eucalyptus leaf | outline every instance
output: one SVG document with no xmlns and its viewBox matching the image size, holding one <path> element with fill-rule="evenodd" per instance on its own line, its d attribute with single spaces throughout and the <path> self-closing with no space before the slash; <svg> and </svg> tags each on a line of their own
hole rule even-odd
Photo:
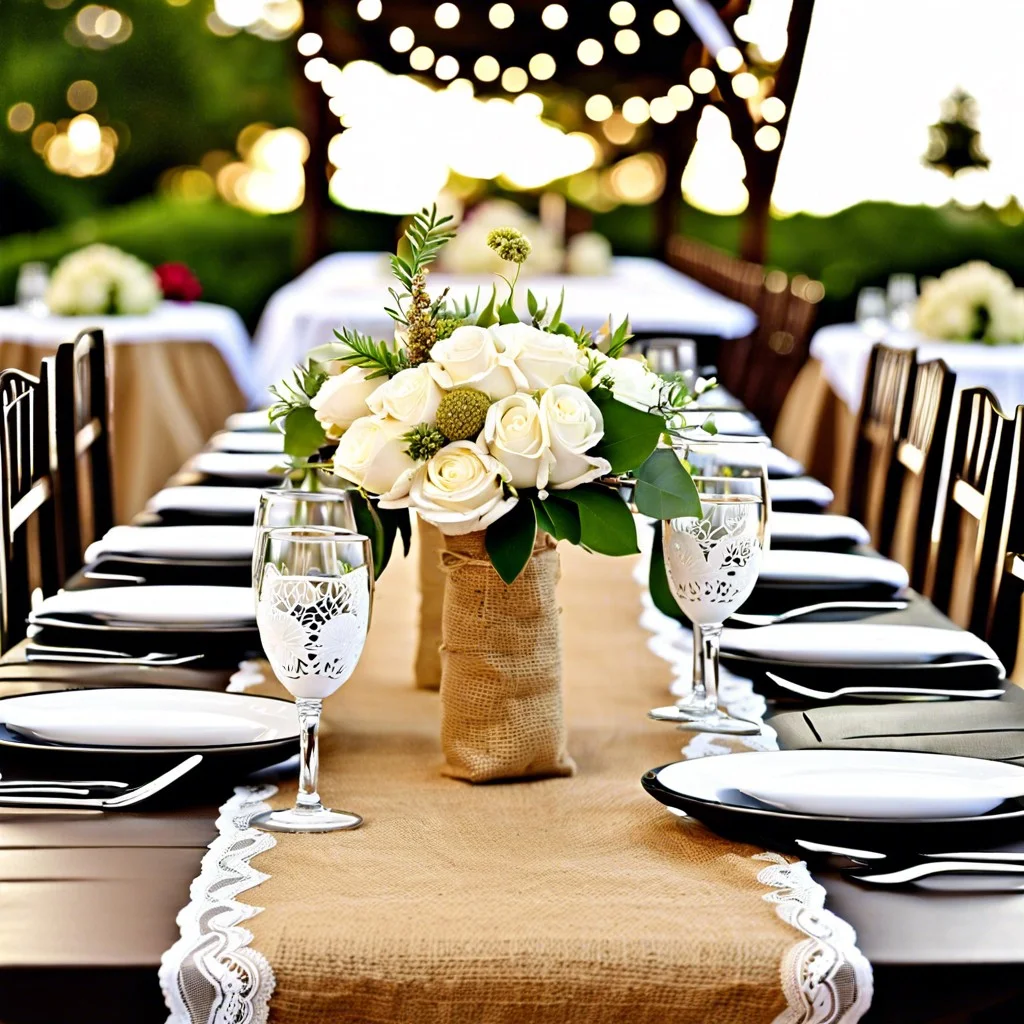
<svg viewBox="0 0 1024 1024">
<path fill-rule="evenodd" d="M 559 499 L 576 504 L 580 522 L 580 543 L 592 551 L 613 556 L 618 556 L 638 553 L 635 523 L 631 512 L 617 492 L 600 484 L 586 484 L 572 489 L 558 492 Z"/>
<path fill-rule="evenodd" d="M 512 584 L 528 563 L 533 551 L 537 528 L 537 520 L 532 501 L 520 499 L 511 509 L 488 527 L 485 536 L 485 546 L 495 569 L 506 584 Z"/>
<path fill-rule="evenodd" d="M 284 418 L 282 422 L 285 437 L 284 450 L 286 454 L 301 458 L 308 457 L 324 444 L 326 437 L 324 429 L 316 419 L 314 410 L 309 405 L 292 409 Z"/>
<path fill-rule="evenodd" d="M 647 516 L 661 520 L 688 517 L 700 517 L 702 513 L 700 499 L 692 478 L 682 464 L 677 454 L 670 449 L 662 448 L 654 451 L 642 465 L 635 470 L 636 483 L 634 501 L 639 512 Z"/>
<path fill-rule="evenodd" d="M 617 400 L 605 389 L 590 391 L 590 396 L 598 406 L 604 419 L 604 437 L 593 453 L 607 459 L 611 465 L 611 472 L 618 473 L 633 471 L 643 464 L 655 449 L 665 426 L 664 419 L 660 416 L 635 409 Z"/>
</svg>

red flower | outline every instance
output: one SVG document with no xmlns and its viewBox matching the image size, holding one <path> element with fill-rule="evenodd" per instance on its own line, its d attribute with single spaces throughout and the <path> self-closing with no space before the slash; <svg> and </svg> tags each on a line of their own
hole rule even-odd
<svg viewBox="0 0 1024 1024">
<path fill-rule="evenodd" d="M 155 272 L 158 278 L 164 298 L 184 302 L 191 302 L 197 300 L 202 295 L 202 288 L 197 278 L 186 264 L 179 262 L 168 262 L 156 267 Z"/>
</svg>

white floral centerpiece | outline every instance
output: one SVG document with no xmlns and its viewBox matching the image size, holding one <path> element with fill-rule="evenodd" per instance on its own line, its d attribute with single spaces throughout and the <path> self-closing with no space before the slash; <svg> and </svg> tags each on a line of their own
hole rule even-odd
<svg viewBox="0 0 1024 1024">
<path fill-rule="evenodd" d="M 983 261 L 973 261 L 945 272 L 938 278 L 925 283 L 915 308 L 913 322 L 916 329 L 928 337 L 958 341 L 979 341 L 989 344 L 1018 344 L 1024 342 L 1024 290 L 1016 288 L 1008 274 Z"/>
<path fill-rule="evenodd" d="M 336 331 L 338 341 L 314 351 L 293 379 L 272 389 L 278 401 L 271 415 L 283 425 L 286 452 L 303 460 L 315 452 L 358 491 L 359 519 L 374 538 L 376 569 L 382 571 L 397 533 L 408 536 L 408 509 L 444 533 L 447 577 L 444 602 L 443 741 L 450 774 L 473 780 L 571 773 L 561 722 L 560 655 L 554 587 L 557 571 L 556 542 L 561 539 L 610 556 L 637 552 L 635 521 L 619 484 L 629 475 L 637 510 L 658 519 L 700 515 L 700 501 L 687 470 L 671 449 L 659 444 L 695 396 L 686 379 L 654 375 L 643 361 L 625 356 L 629 320 L 593 335 L 563 322 L 560 309 L 527 294 L 530 321 L 522 323 L 514 310 L 515 283 L 532 247 L 516 228 L 493 228 L 486 243 L 513 270 L 501 303 L 494 288 L 487 303 L 431 298 L 426 289 L 427 267 L 453 233 L 435 210 L 423 210 L 407 229 L 408 254 L 391 258 L 396 281 L 389 312 L 396 324 L 394 341 L 377 341 L 345 328 Z M 470 703 L 478 709 L 483 701 L 504 739 L 486 738 L 459 717 Z M 535 715 L 544 707 L 546 728 L 509 724 L 530 693 Z"/>
<path fill-rule="evenodd" d="M 150 312 L 161 299 L 162 293 L 159 280 L 153 269 L 143 261 L 115 247 L 97 243 L 85 247 L 64 257 L 57 265 L 51 277 L 46 299 L 49 310 L 57 315 L 144 314 Z"/>
</svg>

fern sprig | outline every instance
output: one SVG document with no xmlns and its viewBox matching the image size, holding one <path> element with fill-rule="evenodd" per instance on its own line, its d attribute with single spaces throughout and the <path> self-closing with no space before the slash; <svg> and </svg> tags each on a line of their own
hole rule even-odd
<svg viewBox="0 0 1024 1024">
<path fill-rule="evenodd" d="M 269 392 L 276 400 L 269 410 L 269 421 L 274 422 L 285 417 L 292 411 L 309 405 L 311 400 L 317 393 L 328 375 L 325 369 L 318 362 L 311 360 L 307 366 L 296 366 L 293 371 L 292 379 L 285 379 L 269 388 Z"/>
<path fill-rule="evenodd" d="M 375 341 L 370 337 L 357 331 L 346 328 L 333 331 L 343 347 L 337 356 L 348 364 L 372 370 L 366 379 L 372 379 L 382 376 L 393 376 L 410 365 L 405 350 L 385 341 Z"/>
<path fill-rule="evenodd" d="M 391 256 L 391 264 L 393 275 L 409 294 L 412 289 L 412 278 L 422 271 L 435 260 L 440 250 L 456 233 L 454 228 L 448 226 L 452 220 L 451 216 L 439 217 L 436 204 L 429 209 L 425 208 L 413 217 L 404 235 L 409 245 L 409 257 L 404 258 L 396 254 Z"/>
</svg>

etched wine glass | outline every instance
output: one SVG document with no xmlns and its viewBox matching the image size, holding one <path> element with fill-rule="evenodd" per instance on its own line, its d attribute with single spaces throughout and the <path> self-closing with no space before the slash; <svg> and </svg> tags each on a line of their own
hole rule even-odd
<svg viewBox="0 0 1024 1024">
<path fill-rule="evenodd" d="M 757 581 L 764 552 L 768 549 L 770 504 L 763 444 L 756 439 L 724 438 L 712 440 L 684 440 L 673 446 L 678 455 L 688 466 L 701 501 L 701 516 L 674 519 L 663 522 L 663 549 L 667 577 L 674 601 L 694 626 L 694 678 L 692 692 L 678 702 L 669 719 L 695 731 L 740 734 L 758 733 L 758 724 L 736 718 L 719 705 L 719 651 L 724 621 L 748 599 Z"/>
<path fill-rule="evenodd" d="M 318 732 L 323 700 L 348 681 L 362 654 L 368 632 L 373 565 L 370 541 L 365 536 L 329 527 L 293 526 L 268 529 L 264 537 L 261 573 L 257 590 L 257 622 L 264 651 L 277 677 L 295 698 L 300 727 L 300 773 L 296 805 L 290 809 L 266 812 L 252 819 L 255 827 L 282 832 L 321 832 L 357 828 L 363 821 L 358 814 L 324 808 L 318 793 Z"/>
<path fill-rule="evenodd" d="M 349 491 L 339 490 L 314 491 L 283 488 L 270 488 L 262 491 L 255 515 L 255 532 L 252 569 L 254 591 L 261 577 L 261 569 L 267 532 L 272 528 L 294 526 L 315 526 L 334 527 L 354 533 L 358 531 L 352 499 Z"/>
</svg>

